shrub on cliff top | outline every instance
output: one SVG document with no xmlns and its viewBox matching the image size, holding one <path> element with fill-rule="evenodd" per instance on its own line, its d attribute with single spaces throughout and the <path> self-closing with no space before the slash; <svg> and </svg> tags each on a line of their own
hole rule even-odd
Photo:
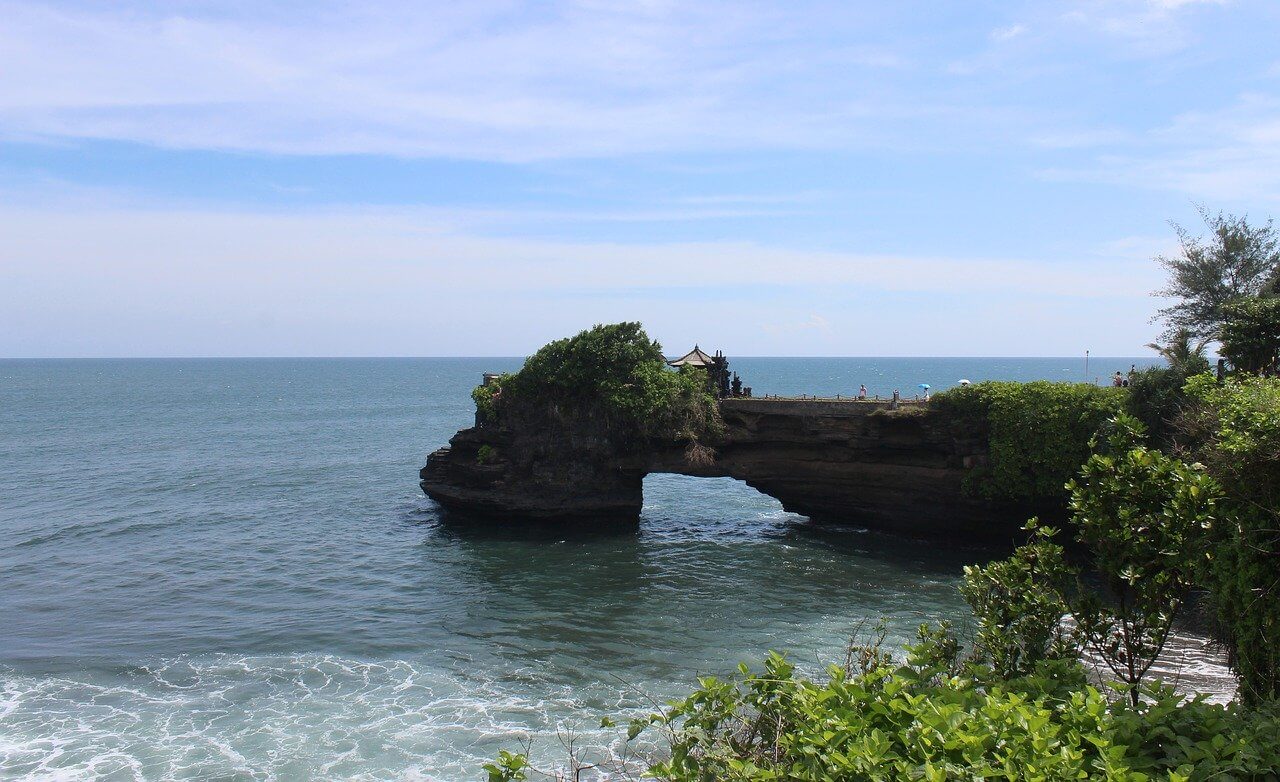
<svg viewBox="0 0 1280 782">
<path fill-rule="evenodd" d="M 956 428 L 988 434 L 988 463 L 969 474 L 967 489 L 994 500 L 1015 501 L 1057 500 L 1065 496 L 1064 486 L 1090 455 L 1090 441 L 1101 425 L 1121 411 L 1125 398 L 1124 391 L 1108 387 L 1040 381 L 1027 383 L 993 381 L 952 389 L 934 396 L 933 408 L 951 417 Z"/>
<path fill-rule="evenodd" d="M 579 410 L 595 409 L 603 412 L 617 431 L 625 436 L 654 437 L 695 440 L 713 433 L 718 427 L 718 412 L 714 397 L 708 392 L 705 373 L 698 369 L 675 371 L 668 368 L 660 345 L 648 337 L 639 322 L 598 325 L 571 337 L 550 342 L 528 358 L 520 371 L 500 377 L 496 385 L 478 388 L 472 395 L 483 418 L 498 416 L 505 405 L 535 405 L 548 402 Z"/>
</svg>

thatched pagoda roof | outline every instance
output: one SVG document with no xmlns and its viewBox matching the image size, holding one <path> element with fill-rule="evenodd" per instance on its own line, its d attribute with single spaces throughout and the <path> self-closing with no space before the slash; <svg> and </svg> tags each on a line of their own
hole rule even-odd
<svg viewBox="0 0 1280 782">
<path fill-rule="evenodd" d="M 670 366 L 677 367 L 687 366 L 702 367 L 710 367 L 713 363 L 713 357 L 700 350 L 696 344 L 693 350 L 681 357 L 672 361 L 668 362 Z"/>
</svg>

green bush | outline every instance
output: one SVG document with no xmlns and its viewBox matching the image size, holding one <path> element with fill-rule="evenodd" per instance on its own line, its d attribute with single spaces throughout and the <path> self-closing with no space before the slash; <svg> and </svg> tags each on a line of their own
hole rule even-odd
<svg viewBox="0 0 1280 782">
<path fill-rule="evenodd" d="M 1274 369 L 1280 352 L 1280 297 L 1258 297 L 1242 299 L 1224 307 L 1225 320 L 1221 329 L 1222 355 L 1239 371 L 1256 373 Z"/>
<path fill-rule="evenodd" d="M 1026 675 L 1045 659 L 1077 658 L 1079 652 L 1064 632 L 1061 619 L 1069 610 L 1062 596 L 1074 578 L 1074 571 L 1067 565 L 1062 547 L 1053 542 L 1054 530 L 1033 523 L 1027 526 L 1034 531 L 1030 542 L 1018 548 L 1009 558 L 982 566 L 966 566 L 960 591 L 977 619 L 973 660 L 990 666 L 998 676 L 1009 678 Z"/>
<path fill-rule="evenodd" d="M 478 421 L 485 424 L 497 421 L 497 404 L 500 399 L 500 391 L 502 384 L 510 378 L 510 373 L 499 376 L 496 382 L 486 385 L 477 386 L 471 393 L 472 398 L 476 405 Z"/>
<path fill-rule="evenodd" d="M 1183 389 L 1190 377 L 1209 371 L 1209 362 L 1198 356 L 1199 360 L 1190 365 L 1183 365 L 1175 367 L 1153 367 L 1137 372 L 1131 379 L 1126 406 L 1128 412 L 1143 423 L 1153 444 L 1161 448 L 1168 448 L 1173 445 L 1178 422 L 1189 401 Z"/>
<path fill-rule="evenodd" d="M 1194 455 L 1225 488 L 1222 520 L 1212 530 L 1209 556 L 1202 579 L 1211 593 L 1219 620 L 1221 634 L 1241 682 L 1241 697 L 1249 705 L 1280 698 L 1280 379 L 1243 376 L 1219 384 L 1206 375 L 1189 381 L 1186 391 L 1198 404 L 1184 416 L 1184 434 Z"/>
<path fill-rule="evenodd" d="M 1104 779 L 1118 782 L 1228 780 L 1276 780 L 1280 763 L 1280 718 L 1268 711 L 1250 712 L 1183 698 L 1164 688 L 1148 688 L 1140 704 L 1109 700 L 1105 692 L 1087 684 L 1080 665 L 1063 661 L 1042 662 L 1029 676 L 995 682 L 970 673 L 947 675 L 943 662 L 913 651 L 907 665 L 882 667 L 860 675 L 834 665 L 823 682 L 802 678 L 782 656 L 770 654 L 757 674 L 745 669 L 734 679 L 703 678 L 692 693 L 663 712 L 632 722 L 629 739 L 648 729 L 661 732 L 670 754 L 647 769 L 646 776 L 672 782 L 843 782 L 855 780 L 1061 780 Z M 531 768 L 524 757 L 506 753 L 486 769 L 492 782 L 528 779 Z"/>
<path fill-rule="evenodd" d="M 1121 411 L 1125 398 L 1124 390 L 1090 385 L 1039 381 L 1030 383 L 988 382 L 948 390 L 935 396 L 932 407 L 950 418 L 957 431 L 986 433 L 988 441 L 988 463 L 971 471 L 967 481 L 968 490 L 981 496 L 1004 501 L 1057 501 L 1065 496 L 1063 487 L 1090 455 L 1090 440 L 1101 425 Z"/>
<path fill-rule="evenodd" d="M 1107 438 L 1098 440 L 1098 451 L 1087 460 L 1078 478 L 1070 482 L 1072 520 L 1080 541 L 1088 546 L 1093 565 L 1107 591 L 1103 596 L 1082 589 L 1070 607 L 1082 638 L 1126 686 L 1133 701 L 1139 697 L 1138 686 L 1162 650 L 1176 618 L 1199 573 L 1208 531 L 1214 524 L 1222 489 L 1203 469 L 1145 446 L 1143 426 L 1134 418 L 1123 414 L 1108 424 Z"/>
<path fill-rule="evenodd" d="M 580 413 L 590 410 L 605 415 L 617 433 L 625 438 L 662 438 L 694 440 L 716 434 L 720 423 L 715 397 L 709 391 L 705 372 L 695 368 L 672 371 L 667 365 L 659 344 L 649 339 L 638 322 L 596 326 L 577 335 L 549 343 L 527 359 L 520 371 L 502 376 L 496 383 L 472 391 L 482 421 L 500 420 L 503 410 L 514 407 L 539 408 L 551 404 Z"/>
</svg>

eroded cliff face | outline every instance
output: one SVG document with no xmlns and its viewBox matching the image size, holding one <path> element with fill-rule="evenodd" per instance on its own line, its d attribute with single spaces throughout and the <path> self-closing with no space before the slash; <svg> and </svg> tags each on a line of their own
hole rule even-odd
<svg viewBox="0 0 1280 782">
<path fill-rule="evenodd" d="M 627 445 L 610 435 L 606 421 L 592 411 L 566 415 L 552 407 L 505 419 L 502 424 L 463 430 L 430 457 L 420 476 L 423 490 L 446 507 L 457 511 L 511 518 L 636 518 L 641 510 L 643 476 L 657 472 L 733 477 L 777 498 L 786 509 L 815 518 L 910 533 L 947 536 L 1006 535 L 1025 519 L 1030 509 L 998 506 L 970 495 L 962 487 L 967 471 L 985 459 L 986 443 L 981 433 L 960 431 L 935 410 L 908 404 L 894 411 L 874 402 L 726 399 L 719 404 L 725 432 L 712 446 L 714 459 L 690 460 L 686 443 L 660 442 Z"/>
<path fill-rule="evenodd" d="M 613 433 L 605 416 L 595 409 L 578 410 L 571 414 L 552 404 L 506 411 L 502 423 L 460 430 L 450 441 L 450 445 L 431 454 L 420 472 L 422 490 L 442 505 L 454 511 L 502 517 L 543 519 L 566 518 L 635 518 L 641 509 L 644 472 L 636 467 L 623 442 Z"/>
</svg>

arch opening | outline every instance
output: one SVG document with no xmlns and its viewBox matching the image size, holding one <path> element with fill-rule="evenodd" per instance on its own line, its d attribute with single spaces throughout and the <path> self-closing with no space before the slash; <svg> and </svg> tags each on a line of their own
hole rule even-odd
<svg viewBox="0 0 1280 782">
<path fill-rule="evenodd" d="M 667 472 L 654 472 L 644 476 L 641 521 L 676 520 L 694 521 L 705 524 L 774 524 L 805 521 L 808 517 L 785 510 L 779 500 L 754 488 L 741 480 L 730 477 L 703 477 Z"/>
</svg>

